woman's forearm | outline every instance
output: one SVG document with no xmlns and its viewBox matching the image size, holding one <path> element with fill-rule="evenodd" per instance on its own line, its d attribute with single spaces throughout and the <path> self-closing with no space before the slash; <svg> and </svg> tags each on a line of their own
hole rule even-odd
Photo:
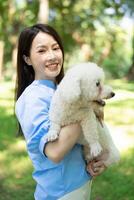
<svg viewBox="0 0 134 200">
<path fill-rule="evenodd" d="M 46 146 L 44 150 L 46 155 L 48 156 L 48 158 L 57 163 L 61 161 L 64 157 L 72 148 L 76 143 L 81 133 L 81 126 L 78 124 L 71 124 L 71 125 L 63 127 L 60 132 L 59 137 L 56 141 L 52 142 L 49 142 Z"/>
</svg>

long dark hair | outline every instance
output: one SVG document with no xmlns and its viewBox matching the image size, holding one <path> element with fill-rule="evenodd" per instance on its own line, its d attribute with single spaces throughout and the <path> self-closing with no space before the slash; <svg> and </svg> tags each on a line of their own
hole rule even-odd
<svg viewBox="0 0 134 200">
<path fill-rule="evenodd" d="M 28 85 L 29 85 L 34 81 L 35 77 L 35 73 L 32 66 L 28 66 L 26 62 L 24 60 L 24 55 L 28 57 L 30 56 L 30 51 L 33 40 L 35 37 L 39 32 L 43 32 L 48 34 L 52 36 L 56 41 L 59 45 L 61 49 L 63 56 L 63 62 L 64 60 L 64 51 L 61 39 L 55 29 L 48 25 L 44 24 L 36 24 L 32 26 L 24 29 L 21 33 L 18 41 L 18 45 L 17 62 L 17 71 L 16 86 L 15 99 L 17 100 Z M 56 77 L 56 83 L 58 84 L 62 79 L 64 75 L 64 70 L 63 66 L 62 66 L 60 74 Z"/>
<path fill-rule="evenodd" d="M 59 45 L 61 49 L 63 56 L 63 63 L 64 61 L 64 51 L 61 39 L 59 35 L 55 29 L 48 25 L 44 24 L 35 24 L 35 25 L 25 28 L 21 33 L 19 37 L 18 43 L 17 62 L 17 76 L 16 81 L 15 98 L 15 102 L 18 99 L 25 89 L 25 88 L 33 82 L 35 78 L 35 73 L 32 66 L 28 66 L 24 59 L 24 55 L 28 57 L 30 56 L 30 52 L 33 40 L 35 37 L 39 32 L 43 32 L 48 34 L 52 36 L 56 41 Z M 64 75 L 64 71 L 63 64 L 60 73 L 56 78 L 56 82 L 58 85 L 62 79 Z M 19 135 L 23 135 L 22 132 L 22 130 L 20 125 L 18 122 L 18 127 L 17 136 Z"/>
</svg>

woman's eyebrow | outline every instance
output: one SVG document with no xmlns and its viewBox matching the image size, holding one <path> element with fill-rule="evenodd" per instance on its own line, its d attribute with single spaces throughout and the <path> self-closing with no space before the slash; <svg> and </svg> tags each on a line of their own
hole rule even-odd
<svg viewBox="0 0 134 200">
<path fill-rule="evenodd" d="M 38 45 L 36 48 L 36 49 L 41 48 L 46 48 L 48 46 L 44 45 Z"/>
<path fill-rule="evenodd" d="M 37 46 L 36 49 L 41 48 L 47 48 L 47 45 L 43 45 L 41 44 Z M 57 43 L 53 43 L 52 46 L 53 47 L 54 46 L 58 46 L 60 45 L 56 42 Z"/>
<path fill-rule="evenodd" d="M 59 44 L 57 42 L 55 43 L 51 46 L 55 46 L 58 45 L 59 47 Z"/>
<path fill-rule="evenodd" d="M 52 46 L 52 48 L 57 47 L 59 47 L 59 44 L 57 43 L 53 43 Z"/>
</svg>

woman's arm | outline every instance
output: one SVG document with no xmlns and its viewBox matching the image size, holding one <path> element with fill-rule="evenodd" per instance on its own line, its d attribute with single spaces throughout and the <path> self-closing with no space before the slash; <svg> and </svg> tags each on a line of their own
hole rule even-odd
<svg viewBox="0 0 134 200">
<path fill-rule="evenodd" d="M 76 143 L 81 133 L 81 126 L 78 124 L 73 124 L 66 126 L 62 128 L 60 132 L 59 137 L 56 141 L 52 142 L 48 142 L 45 147 L 44 150 L 45 155 L 54 162 L 57 163 L 61 161 L 64 157 L 72 148 Z"/>
</svg>

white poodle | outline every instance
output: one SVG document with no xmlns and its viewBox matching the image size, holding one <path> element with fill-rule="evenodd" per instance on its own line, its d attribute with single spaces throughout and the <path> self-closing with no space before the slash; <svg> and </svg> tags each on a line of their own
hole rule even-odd
<svg viewBox="0 0 134 200">
<path fill-rule="evenodd" d="M 85 145 L 85 159 L 88 161 L 102 154 L 102 158 L 107 166 L 115 162 L 119 159 L 119 154 L 105 125 L 102 120 L 98 120 L 98 116 L 102 113 L 99 108 L 98 110 L 97 102 L 102 102 L 102 99 L 109 98 L 112 92 L 111 88 L 107 86 L 103 85 L 104 75 L 103 69 L 99 67 L 94 63 L 87 62 L 89 63 L 82 63 L 75 66 L 69 69 L 56 90 L 52 100 L 50 108 L 50 113 L 49 111 L 51 124 L 48 134 L 46 136 L 46 141 L 53 141 L 57 139 L 59 135 L 61 127 L 72 123 L 79 122 L 82 128 L 82 134 L 79 139 L 78 143 Z"/>
</svg>

